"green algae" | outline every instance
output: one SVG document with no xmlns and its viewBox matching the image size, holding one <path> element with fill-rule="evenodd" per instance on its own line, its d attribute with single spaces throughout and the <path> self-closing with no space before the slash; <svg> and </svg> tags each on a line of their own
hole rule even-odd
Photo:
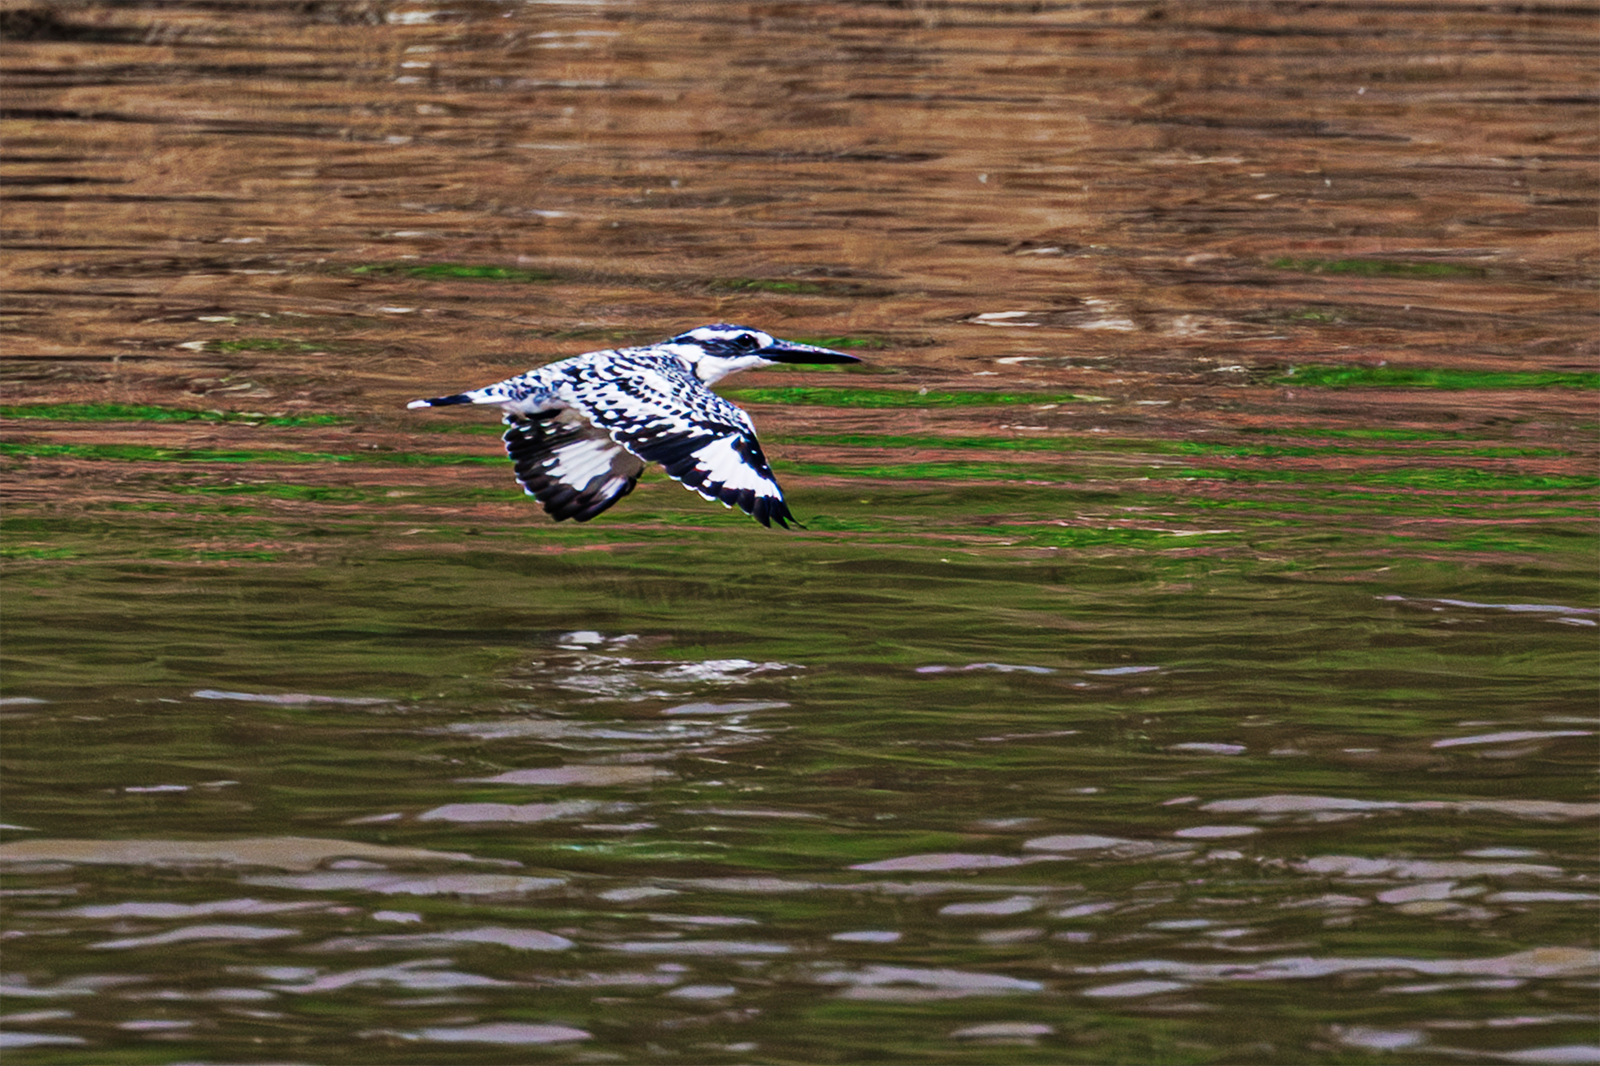
<svg viewBox="0 0 1600 1066">
<path fill-rule="evenodd" d="M 1340 366 L 1310 365 L 1291 367 L 1271 380 L 1271 384 L 1335 388 L 1385 387 L 1390 388 L 1423 388 L 1447 390 L 1489 390 L 1563 388 L 1600 389 L 1600 372 L 1524 371 L 1489 371 L 1447 368 L 1428 368 L 1393 366 Z"/>
<path fill-rule="evenodd" d="M 287 450 L 180 448 L 149 445 L 0 442 L 0 456 L 19 458 L 67 458 L 122 462 L 311 463 L 386 463 L 400 465 L 447 465 L 504 463 L 503 457 L 474 455 L 442 455 L 410 452 L 378 451 L 363 453 L 340 453 Z"/>
<path fill-rule="evenodd" d="M 326 349 L 330 345 L 280 338 L 256 337 L 247 337 L 207 342 L 207 349 L 224 352 L 256 351 L 267 352 L 302 351 L 317 351 Z"/>
<path fill-rule="evenodd" d="M 401 276 L 427 280 L 455 280 L 501 282 L 532 284 L 550 282 L 558 279 L 559 275 L 545 271 L 491 264 L 474 264 L 454 262 L 416 263 L 399 261 L 368 264 L 348 268 L 349 273 L 359 275 Z"/>
<path fill-rule="evenodd" d="M 1039 405 L 1087 402 L 1089 398 L 1076 394 L 1046 393 L 955 392 L 927 390 L 854 389 L 817 386 L 787 386 L 728 390 L 722 394 L 733 400 L 755 404 L 807 405 L 846 408 L 922 408 L 1035 404 Z"/>
<path fill-rule="evenodd" d="M 795 295 L 814 295 L 827 293 L 831 291 L 839 291 L 839 287 L 817 282 L 782 279 L 736 278 L 712 280 L 710 288 L 734 292 L 764 292 Z"/>
<path fill-rule="evenodd" d="M 0 406 L 0 417 L 80 422 L 135 422 L 178 423 L 196 421 L 284 427 L 343 424 L 350 420 L 345 416 L 330 414 L 270 415 L 248 412 L 182 409 L 147 405 L 105 403 L 101 404 L 45 404 Z"/>
<path fill-rule="evenodd" d="M 1330 259 L 1279 257 L 1268 261 L 1268 265 L 1275 269 L 1305 273 L 1375 277 L 1451 278 L 1483 277 L 1488 274 L 1487 268 L 1474 264 L 1428 261 L 1413 261 L 1367 258 Z"/>
<path fill-rule="evenodd" d="M 834 349 L 885 350 L 893 346 L 891 341 L 883 337 L 835 336 L 818 336 L 789 338 L 798 342 Z"/>
<path fill-rule="evenodd" d="M 1431 448 L 1388 449 L 1322 445 L 1257 445 L 1207 441 L 1090 437 L 994 437 L 833 434 L 825 435 L 796 435 L 773 437 L 776 442 L 839 447 L 921 449 L 959 449 L 1031 452 L 1069 452 L 1083 454 L 1106 451 L 1129 452 L 1157 455 L 1214 455 L 1236 457 L 1307 457 L 1319 455 L 1392 455 L 1396 456 L 1453 455 L 1492 458 L 1551 457 L 1568 454 L 1558 449 L 1491 445 L 1472 446 L 1444 444 Z M 1427 436 L 1396 436 L 1404 440 L 1427 440 Z M 1313 438 L 1322 434 L 1295 434 Z"/>
<path fill-rule="evenodd" d="M 1179 479 L 1255 482 L 1285 481 L 1312 484 L 1368 484 L 1380 486 L 1398 486 L 1435 491 L 1573 491 L 1600 488 L 1600 477 L 1580 475 L 1544 475 L 1490 471 L 1467 467 L 1417 467 L 1406 469 L 1331 470 L 1304 469 L 1286 470 L 1262 469 L 1188 469 L 1163 471 L 1162 476 Z"/>
</svg>

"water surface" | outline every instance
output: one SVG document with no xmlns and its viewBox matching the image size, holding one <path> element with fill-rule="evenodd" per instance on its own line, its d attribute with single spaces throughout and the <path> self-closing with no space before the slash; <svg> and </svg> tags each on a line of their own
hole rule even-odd
<svg viewBox="0 0 1600 1066">
<path fill-rule="evenodd" d="M 1595 1062 L 1596 467 L 1593 9 L 1075 4 L 461 3 L 5 6 L 4 695 L 5 978 L 0 1043 L 15 1062 Z M 590 525 L 553 524 L 516 489 L 487 412 L 405 412 L 404 401 L 488 382 L 545 360 L 725 319 L 851 350 L 861 367 L 746 373 L 722 390 L 751 410 L 804 532 L 767 531 L 656 476 Z"/>
</svg>

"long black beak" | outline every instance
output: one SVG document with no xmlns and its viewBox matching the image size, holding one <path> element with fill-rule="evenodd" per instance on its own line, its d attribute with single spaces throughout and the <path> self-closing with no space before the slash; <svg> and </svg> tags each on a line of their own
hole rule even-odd
<svg viewBox="0 0 1600 1066">
<path fill-rule="evenodd" d="M 857 357 L 818 346 L 783 340 L 775 340 L 773 344 L 751 353 L 771 361 L 786 363 L 809 364 L 827 364 L 856 363 L 862 361 Z"/>
</svg>

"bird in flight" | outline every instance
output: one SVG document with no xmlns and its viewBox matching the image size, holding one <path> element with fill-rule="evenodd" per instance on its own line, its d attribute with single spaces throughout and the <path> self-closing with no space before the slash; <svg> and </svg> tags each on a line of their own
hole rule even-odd
<svg viewBox="0 0 1600 1066">
<path fill-rule="evenodd" d="M 859 359 L 827 348 L 778 339 L 762 330 L 724 323 L 702 326 L 652 345 L 595 351 L 562 360 L 491 385 L 458 394 L 409 402 L 408 409 L 466 404 L 497 405 L 503 411 L 505 447 L 521 485 L 556 520 L 588 521 L 631 492 L 648 462 L 660 463 L 669 475 L 707 499 L 738 507 L 765 526 L 797 524 L 764 457 L 749 415 L 708 387 L 731 373 L 775 363 L 855 363 Z"/>
</svg>

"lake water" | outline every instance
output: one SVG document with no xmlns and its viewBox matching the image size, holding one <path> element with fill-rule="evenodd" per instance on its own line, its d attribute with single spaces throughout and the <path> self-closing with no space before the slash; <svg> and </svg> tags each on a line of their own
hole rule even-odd
<svg viewBox="0 0 1600 1066">
<path fill-rule="evenodd" d="M 1595 7 L 1115 3 L 501 3 L 4 4 L 4 414 L 3 970 L 0 1043 L 13 1063 L 707 1063 L 1596 1062 L 1597 458 Z M 592 524 L 553 523 L 517 489 L 488 410 L 405 411 L 405 401 L 490 382 L 551 359 L 726 319 L 850 350 L 861 366 L 749 372 L 721 389 L 751 412 L 804 531 L 767 530 L 656 475 Z"/>
</svg>

